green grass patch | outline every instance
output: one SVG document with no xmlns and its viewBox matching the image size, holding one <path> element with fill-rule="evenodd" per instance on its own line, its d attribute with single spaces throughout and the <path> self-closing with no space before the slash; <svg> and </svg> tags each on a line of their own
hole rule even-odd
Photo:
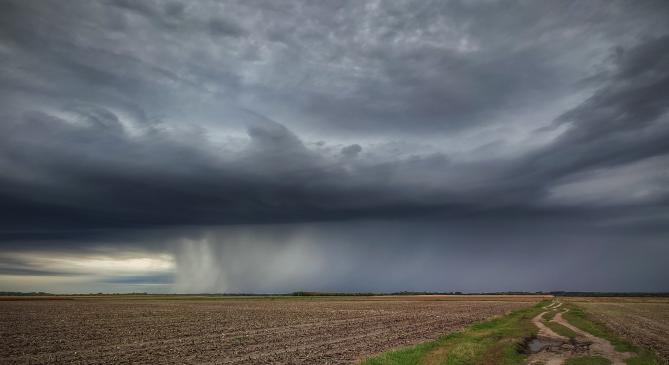
<svg viewBox="0 0 669 365">
<path fill-rule="evenodd" d="M 361 364 L 368 365 L 399 365 L 418 364 L 423 355 L 437 347 L 440 341 L 444 340 L 445 338 L 438 341 L 430 342 L 421 344 L 408 348 L 396 351 L 387 352 L 365 361 Z"/>
<path fill-rule="evenodd" d="M 556 333 L 562 336 L 564 336 L 571 339 L 577 337 L 577 333 L 576 333 L 570 329 L 558 323 L 554 322 L 546 322 L 545 325 L 551 329 Z"/>
<path fill-rule="evenodd" d="M 381 354 L 364 361 L 362 365 L 407 365 L 411 364 L 446 365 L 464 365 L 487 364 L 517 365 L 524 364 L 526 356 L 517 351 L 518 344 L 526 337 L 536 335 L 538 329 L 532 324 L 531 319 L 542 311 L 547 302 L 543 301 L 531 308 L 515 311 L 508 315 L 473 325 L 464 331 L 448 335 L 434 341 L 407 348 Z"/>
<path fill-rule="evenodd" d="M 658 365 L 667 364 L 667 362 L 661 362 L 655 353 L 649 350 L 642 349 L 633 357 L 625 361 L 629 365 Z"/>
<path fill-rule="evenodd" d="M 558 312 L 557 310 L 552 310 L 543 315 L 543 320 L 545 321 L 549 321 L 553 319 Z"/>
<path fill-rule="evenodd" d="M 568 359 L 565 363 L 565 365 L 609 365 L 612 363 L 608 359 L 598 356 L 584 356 L 582 357 L 576 357 Z"/>
</svg>

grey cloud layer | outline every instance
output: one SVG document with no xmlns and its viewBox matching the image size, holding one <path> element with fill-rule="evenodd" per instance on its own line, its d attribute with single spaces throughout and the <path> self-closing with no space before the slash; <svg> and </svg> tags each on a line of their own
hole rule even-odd
<svg viewBox="0 0 669 365">
<path fill-rule="evenodd" d="M 601 214 L 602 200 L 628 208 L 629 214 L 665 211 L 667 202 L 666 176 L 652 173 L 630 183 L 614 171 L 645 171 L 665 167 L 669 129 L 667 115 L 669 88 L 669 29 L 662 20 L 668 15 L 666 3 L 522 3 L 514 4 L 465 2 L 423 3 L 330 2 L 326 4 L 254 2 L 136 2 L 116 0 L 105 2 L 69 1 L 58 5 L 37 1 L 4 1 L 0 29 L 2 120 L 0 127 L 0 204 L 4 231 L 25 230 L 38 224 L 43 228 L 92 228 L 165 225 L 290 222 L 384 217 L 556 214 Z M 622 181 L 618 187 L 591 200 L 591 180 L 603 176 Z M 421 137 L 427 145 L 412 149 Z M 457 153 L 448 145 L 464 144 Z"/>
</svg>

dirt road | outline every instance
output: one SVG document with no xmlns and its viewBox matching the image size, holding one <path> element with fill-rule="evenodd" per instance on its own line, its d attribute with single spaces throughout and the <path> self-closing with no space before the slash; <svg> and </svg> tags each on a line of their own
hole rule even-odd
<svg viewBox="0 0 669 365">
<path fill-rule="evenodd" d="M 535 364 L 558 365 L 562 364 L 569 358 L 577 356 L 600 356 L 609 359 L 612 365 L 625 365 L 625 359 L 632 357 L 631 353 L 625 353 L 616 351 L 613 345 L 607 340 L 597 337 L 574 326 L 565 319 L 562 315 L 568 311 L 568 308 L 558 312 L 550 322 L 556 323 L 572 331 L 577 335 L 574 339 L 570 339 L 564 336 L 558 334 L 546 325 L 543 318 L 546 314 L 561 307 L 562 303 L 558 301 L 554 301 L 550 305 L 545 307 L 545 311 L 535 317 L 532 321 L 539 330 L 537 338 L 530 343 L 530 348 L 536 352 L 530 355 L 528 359 L 528 364 Z"/>
<path fill-rule="evenodd" d="M 561 348 L 568 343 L 569 339 L 556 333 L 544 324 L 543 317 L 548 311 L 539 314 L 532 319 L 533 324 L 539 329 L 537 339 L 530 343 L 530 349 L 537 352 L 531 355 L 528 360 L 528 364 L 534 364 L 557 365 L 561 364 L 571 355 L 567 348 Z M 552 309 L 556 303 L 552 303 L 547 309 Z"/>
</svg>

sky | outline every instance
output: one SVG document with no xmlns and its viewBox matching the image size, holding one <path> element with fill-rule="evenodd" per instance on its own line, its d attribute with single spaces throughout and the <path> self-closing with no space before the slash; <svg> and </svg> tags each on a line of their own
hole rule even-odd
<svg viewBox="0 0 669 365">
<path fill-rule="evenodd" d="M 669 291 L 669 3 L 665 1 L 300 1 L 2 0 L 0 10 L 0 291 L 203 293 L 272 293 L 305 291 Z"/>
</svg>

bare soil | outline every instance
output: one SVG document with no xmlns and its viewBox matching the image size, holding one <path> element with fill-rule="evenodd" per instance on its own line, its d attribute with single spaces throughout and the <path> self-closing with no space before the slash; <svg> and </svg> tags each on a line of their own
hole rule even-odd
<svg viewBox="0 0 669 365">
<path fill-rule="evenodd" d="M 0 363 L 73 363 L 82 364 L 105 363 L 125 364 L 134 363 L 307 364 L 339 364 L 350 363 L 367 356 L 399 347 L 435 339 L 442 335 L 459 330 L 476 322 L 532 305 L 539 299 L 529 298 L 525 301 L 495 301 L 490 298 L 480 301 L 456 301 L 401 297 L 369 300 L 323 299 L 293 300 L 289 299 L 195 300 L 136 300 L 102 299 L 0 301 Z"/>
</svg>

